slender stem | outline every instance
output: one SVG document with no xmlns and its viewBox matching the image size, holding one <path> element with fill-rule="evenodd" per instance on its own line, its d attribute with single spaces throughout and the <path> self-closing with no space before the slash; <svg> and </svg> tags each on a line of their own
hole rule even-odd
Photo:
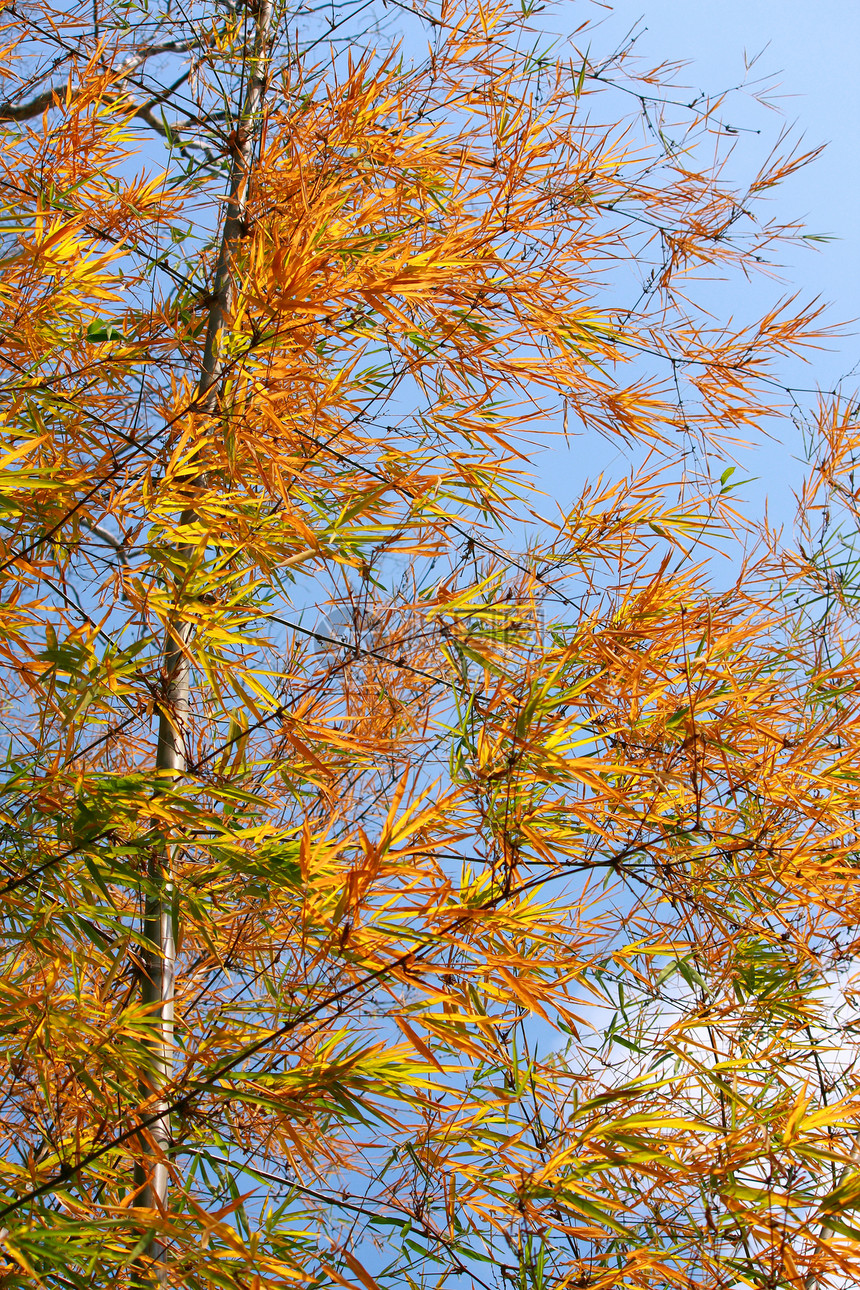
<svg viewBox="0 0 860 1290">
<path fill-rule="evenodd" d="M 231 137 L 231 152 L 232 158 L 227 206 L 219 255 L 216 268 L 201 371 L 199 391 L 204 410 L 214 412 L 218 397 L 218 386 L 225 366 L 221 336 L 224 324 L 231 310 L 233 291 L 233 257 L 237 243 L 246 232 L 246 219 L 248 187 L 253 165 L 253 152 L 260 122 L 260 117 L 268 70 L 268 52 L 272 10 L 271 0 L 258 0 L 255 10 L 256 24 L 254 47 L 249 66 L 247 91 L 240 119 Z"/>
<path fill-rule="evenodd" d="M 147 1040 L 147 1066 L 141 1076 L 141 1092 L 144 1097 L 156 1096 L 152 1109 L 157 1118 L 151 1123 L 144 1147 L 145 1157 L 135 1165 L 135 1187 L 139 1207 L 165 1212 L 168 1186 L 168 1159 L 171 1137 L 170 1120 L 166 1090 L 172 1077 L 175 979 L 175 939 L 172 880 L 175 846 L 171 844 L 161 853 L 151 854 L 146 864 L 149 886 L 144 915 L 144 933 L 142 1001 L 152 1018 L 152 1031 Z M 170 637 L 165 653 L 166 686 L 159 717 L 156 770 L 183 773 L 187 765 L 185 740 L 190 688 L 190 669 L 185 646 L 187 629 L 183 624 L 177 636 Z M 147 1247 L 148 1260 L 157 1267 L 156 1282 L 165 1281 L 164 1244 L 154 1236 Z"/>
<path fill-rule="evenodd" d="M 143 1098 L 152 1099 L 150 1114 L 156 1114 L 141 1145 L 141 1158 L 135 1168 L 135 1189 L 139 1208 L 165 1215 L 167 1208 L 171 1132 L 168 1089 L 173 1076 L 174 1008 L 176 962 L 174 869 L 177 844 L 171 843 L 148 860 L 149 895 L 145 906 L 142 1001 L 152 1019 L 152 1030 L 147 1042 L 147 1061 L 140 1080 Z M 221 337 L 233 305 L 233 261 L 238 240 L 244 235 L 249 182 L 267 75 L 269 40 L 272 12 L 271 0 L 259 0 L 254 6 L 255 34 L 241 116 L 231 141 L 232 158 L 228 201 L 214 281 L 199 382 L 199 406 L 208 414 L 216 412 L 225 364 Z M 182 587 L 177 583 L 177 608 L 167 627 L 164 654 L 165 689 L 160 708 L 156 761 L 156 770 L 182 775 L 188 765 L 186 744 L 190 698 L 191 674 L 188 648 L 192 627 L 181 620 Z M 135 1275 L 138 1285 L 165 1284 L 168 1277 L 167 1250 L 162 1240 L 153 1233 Z M 193 546 L 179 548 L 180 563 L 190 570 L 196 554 Z M 182 514 L 182 524 L 193 522 L 193 507 Z M 196 483 L 205 487 L 206 477 L 202 468 Z"/>
</svg>

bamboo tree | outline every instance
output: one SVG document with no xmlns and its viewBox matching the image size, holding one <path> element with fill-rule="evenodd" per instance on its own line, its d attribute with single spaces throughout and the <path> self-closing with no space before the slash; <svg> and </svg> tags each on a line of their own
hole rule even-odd
<svg viewBox="0 0 860 1290">
<path fill-rule="evenodd" d="M 340 5 L 333 10 L 143 5 L 75 9 L 36 2 L 9 15 L 0 91 L 0 385 L 5 431 L 0 481 L 0 718 L 9 738 L 2 785 L 0 1039 L 8 1068 L 0 1110 L 0 1239 L 6 1284 L 401 1290 L 450 1281 L 472 1287 L 792 1287 L 857 1279 L 856 1050 L 850 979 L 834 1012 L 832 982 L 857 952 L 856 763 L 860 742 L 852 542 L 856 410 L 825 402 L 810 430 L 817 448 L 796 541 L 776 539 L 746 504 L 731 463 L 739 435 L 771 432 L 785 358 L 818 336 L 816 309 L 778 305 L 748 326 L 715 322 L 695 275 L 735 276 L 738 290 L 794 228 L 763 218 L 757 200 L 805 158 L 774 156 L 750 185 L 733 185 L 713 102 L 693 104 L 631 50 L 545 52 L 521 7 Z M 603 439 L 625 447 L 624 469 L 598 470 Z M 553 469 L 537 475 L 534 445 L 553 446 Z"/>
</svg>

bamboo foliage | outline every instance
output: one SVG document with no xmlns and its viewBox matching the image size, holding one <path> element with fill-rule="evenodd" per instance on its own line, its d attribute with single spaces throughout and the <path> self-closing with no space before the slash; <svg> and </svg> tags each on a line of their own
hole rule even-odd
<svg viewBox="0 0 860 1290">
<path fill-rule="evenodd" d="M 717 127 L 713 103 L 692 110 L 682 144 L 607 122 L 624 93 L 652 115 L 672 91 L 625 60 L 536 53 L 527 4 L 419 6 L 396 44 L 388 11 L 240 6 L 54 8 L 42 0 L 6 12 L 0 130 L 0 375 L 3 403 L 0 653 L 4 728 L 1 1029 L 7 1071 L 0 1110 L 3 1284 L 48 1286 L 323 1287 L 783 1287 L 851 1285 L 858 1273 L 857 1089 L 849 980 L 835 1009 L 834 973 L 849 971 L 860 913 L 855 871 L 856 660 L 850 574 L 811 552 L 814 506 L 842 498 L 850 531 L 856 430 L 852 408 L 822 409 L 799 547 L 781 544 L 746 513 L 726 460 L 773 418 L 781 361 L 816 339 L 816 311 L 789 303 L 744 326 L 719 325 L 697 296 L 697 276 L 751 272 L 792 229 L 755 220 L 755 199 L 805 158 L 776 156 L 744 193 L 699 160 Z M 552 497 L 537 452 L 550 442 L 569 482 Z M 624 471 L 587 470 L 605 440 L 623 449 Z"/>
</svg>

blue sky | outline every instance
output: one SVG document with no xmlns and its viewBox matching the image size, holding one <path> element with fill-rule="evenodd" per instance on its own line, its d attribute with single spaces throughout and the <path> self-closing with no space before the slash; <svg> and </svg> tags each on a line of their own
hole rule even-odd
<svg viewBox="0 0 860 1290">
<path fill-rule="evenodd" d="M 856 143 L 860 117 L 860 85 L 856 68 L 860 54 L 860 0 L 610 0 L 562 0 L 547 6 L 539 20 L 545 31 L 570 35 L 586 18 L 599 25 L 582 37 L 572 37 L 577 48 L 599 59 L 621 45 L 632 30 L 637 33 L 636 52 L 644 64 L 685 63 L 675 82 L 690 88 L 690 100 L 703 92 L 714 96 L 747 80 L 751 89 L 767 89 L 767 107 L 749 93 L 731 94 L 726 102 L 722 118 L 738 130 L 729 174 L 741 184 L 755 175 L 786 127 L 805 150 L 826 144 L 823 155 L 770 193 L 768 214 L 780 222 L 800 221 L 808 233 L 832 237 L 827 243 L 794 244 L 780 249 L 780 280 L 762 278 L 749 284 L 737 278 L 715 288 L 709 299 L 722 316 L 762 316 L 777 300 L 796 291 L 804 302 L 816 299 L 828 305 L 827 319 L 847 324 L 841 335 L 810 355 L 810 363 L 787 361 L 779 376 L 793 386 L 853 393 L 860 391 L 860 307 L 860 241 L 856 211 L 860 201 L 860 149 Z M 787 541 L 795 516 L 795 491 L 804 472 L 802 434 L 788 415 L 770 423 L 771 442 L 739 454 L 743 476 L 753 479 L 737 499 L 760 515 L 766 506 L 772 522 L 786 526 Z M 540 483 L 563 504 L 580 487 L 585 475 L 622 473 L 627 452 L 617 444 L 578 441 L 572 452 L 550 448 L 538 465 Z M 812 407 L 817 399 L 800 395 Z"/>
<path fill-rule="evenodd" d="M 719 91 L 744 77 L 744 57 L 759 56 L 752 73 L 779 85 L 777 102 L 784 116 L 749 105 L 733 104 L 736 125 L 762 129 L 759 146 L 763 153 L 782 123 L 794 123 L 809 145 L 828 144 L 823 156 L 776 191 L 773 201 L 780 216 L 805 218 L 810 232 L 833 235 L 837 240 L 816 249 L 797 248 L 786 261 L 788 280 L 809 295 L 819 295 L 832 304 L 834 316 L 846 321 L 860 314 L 860 239 L 857 210 L 860 205 L 860 76 L 860 4 L 853 0 L 621 0 L 617 0 L 604 28 L 607 36 L 619 34 L 640 21 L 640 52 L 654 61 L 667 58 L 690 61 L 682 79 L 696 90 Z M 821 355 L 814 365 L 819 384 L 830 384 L 860 361 L 860 335 L 846 336 L 831 355 Z M 589 6 L 597 14 L 600 5 Z"/>
</svg>

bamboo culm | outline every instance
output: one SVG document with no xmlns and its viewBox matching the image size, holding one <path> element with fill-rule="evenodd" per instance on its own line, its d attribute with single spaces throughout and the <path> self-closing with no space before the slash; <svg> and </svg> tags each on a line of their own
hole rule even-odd
<svg viewBox="0 0 860 1290">
<path fill-rule="evenodd" d="M 173 1068 L 176 957 L 175 892 L 172 876 L 177 843 L 168 843 L 160 853 L 152 853 L 147 862 L 148 895 L 143 916 L 143 975 L 141 999 L 152 1021 L 147 1044 L 147 1063 L 139 1081 L 148 1116 L 158 1115 L 141 1141 L 141 1158 L 135 1168 L 136 1205 L 142 1210 L 166 1215 L 170 1169 L 171 1127 L 168 1107 Z M 270 0 L 261 0 L 254 10 L 255 30 L 247 86 L 238 127 L 233 135 L 228 199 L 212 292 L 196 402 L 197 409 L 210 417 L 217 412 L 224 367 L 222 335 L 233 304 L 232 262 L 236 245 L 244 230 L 249 186 L 266 84 L 272 9 Z M 183 585 L 177 582 L 175 616 L 167 625 L 164 653 L 164 689 L 159 714 L 155 770 L 178 778 L 187 768 L 187 737 L 191 691 L 190 624 L 182 621 Z M 156 1233 L 151 1234 L 140 1269 L 138 1285 L 167 1284 L 169 1249 Z M 180 566 L 190 570 L 198 552 L 190 545 L 179 548 Z M 182 514 L 181 524 L 193 522 L 193 506 Z M 195 485 L 206 487 L 206 473 L 201 470 Z"/>
</svg>

